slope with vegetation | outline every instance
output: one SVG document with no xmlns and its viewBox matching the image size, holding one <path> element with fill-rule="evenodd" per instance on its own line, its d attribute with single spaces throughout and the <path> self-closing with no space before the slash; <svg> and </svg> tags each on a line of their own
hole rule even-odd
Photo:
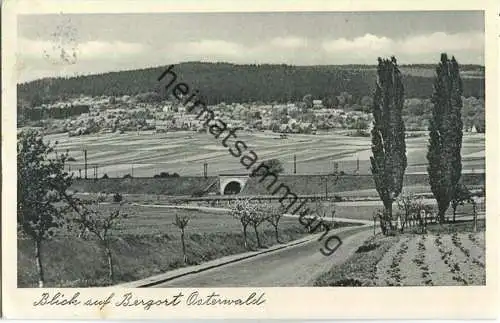
<svg viewBox="0 0 500 323">
<path fill-rule="evenodd" d="M 241 102 L 299 102 L 307 94 L 323 99 L 327 105 L 336 103 L 334 98 L 343 92 L 349 92 L 358 104 L 363 97 L 371 94 L 376 77 L 376 68 L 372 66 L 316 66 L 262 65 L 238 65 L 226 63 L 208 63 L 190 62 L 177 65 L 173 68 L 177 74 L 177 80 L 185 82 L 193 89 L 198 89 L 206 102 L 210 104 Z M 162 93 L 157 79 L 167 67 L 166 66 L 67 78 L 47 78 L 17 85 L 19 101 L 34 106 L 81 95 L 98 96 L 111 96 L 134 95 L 150 92 Z M 403 69 L 403 80 L 406 90 L 406 97 L 419 98 L 429 98 L 432 94 L 432 72 L 430 76 L 413 71 L 422 69 L 432 71 L 432 67 L 426 66 L 409 66 Z M 464 78 L 464 97 L 484 97 L 484 77 Z M 144 96 L 146 100 L 160 100 L 161 94 Z M 484 73 L 484 68 L 479 66 L 469 66 L 470 70 Z"/>
</svg>

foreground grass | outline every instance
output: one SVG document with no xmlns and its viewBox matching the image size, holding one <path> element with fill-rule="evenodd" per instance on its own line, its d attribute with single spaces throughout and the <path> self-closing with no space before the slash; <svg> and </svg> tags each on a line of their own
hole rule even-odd
<svg viewBox="0 0 500 323">
<path fill-rule="evenodd" d="M 107 275 L 106 259 L 97 241 L 93 240 L 85 240 L 74 237 L 61 237 L 45 242 L 42 252 L 47 287 L 81 287 L 109 285 L 111 282 L 106 279 Z M 128 234 L 115 238 L 112 244 L 112 250 L 114 257 L 116 283 L 136 280 L 184 266 L 179 235 L 165 233 L 156 235 L 144 234 Z M 245 252 L 242 234 L 230 232 L 215 232 L 213 233 L 194 233 L 188 235 L 186 241 L 188 257 L 188 265 L 192 265 L 229 255 Z M 34 258 L 34 250 L 32 241 L 27 239 L 18 239 L 18 287 L 35 287 L 38 279 Z M 298 223 L 296 226 L 283 229 L 280 233 L 281 242 L 286 242 L 300 238 L 308 234 Z M 273 230 L 264 230 L 259 236 L 264 246 L 268 247 L 276 243 Z M 256 245 L 254 234 L 249 234 L 249 244 L 254 250 Z"/>
<path fill-rule="evenodd" d="M 179 233 L 148 234 L 128 233 L 115 238 L 112 243 L 112 249 L 115 265 L 115 280 L 113 284 L 136 280 L 188 265 L 193 265 L 229 255 L 246 252 L 244 246 L 242 234 L 238 232 L 203 232 L 188 234 L 186 240 L 188 263 L 184 264 L 182 260 L 181 243 Z M 107 278 L 107 264 L 104 254 L 97 241 L 80 239 L 73 236 L 61 236 L 46 242 L 43 247 L 42 253 L 47 287 L 77 287 L 106 286 L 112 284 Z M 32 241 L 28 239 L 18 239 L 18 287 L 35 287 L 38 279 L 34 258 L 34 249 Z M 309 233 L 297 222 L 293 224 L 283 225 L 279 232 L 280 243 L 284 243 L 304 237 Z M 273 230 L 266 229 L 259 232 L 259 237 L 264 248 L 277 244 Z M 249 232 L 248 237 L 249 246 L 253 250 L 257 250 L 255 235 Z M 351 225 L 347 223 L 339 223 L 336 227 Z"/>
<path fill-rule="evenodd" d="M 355 254 L 350 257 L 347 261 L 340 265 L 334 267 L 329 271 L 323 274 L 316 279 L 314 286 L 374 286 L 374 282 L 376 273 L 376 266 L 393 244 L 400 240 L 397 236 L 388 237 L 377 235 L 368 240 L 356 250 Z"/>
</svg>

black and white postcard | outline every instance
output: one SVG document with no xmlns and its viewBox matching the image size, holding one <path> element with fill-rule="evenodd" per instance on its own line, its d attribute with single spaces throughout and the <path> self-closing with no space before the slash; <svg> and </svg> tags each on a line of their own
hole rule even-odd
<svg viewBox="0 0 500 323">
<path fill-rule="evenodd" d="M 498 299 L 497 178 L 498 98 L 497 8 L 494 1 L 300 1 L 290 2 L 268 1 L 237 2 L 223 1 L 131 1 L 98 2 L 84 1 L 15 1 L 2 3 L 2 304 L 7 318 L 338 318 L 494 318 Z"/>
</svg>

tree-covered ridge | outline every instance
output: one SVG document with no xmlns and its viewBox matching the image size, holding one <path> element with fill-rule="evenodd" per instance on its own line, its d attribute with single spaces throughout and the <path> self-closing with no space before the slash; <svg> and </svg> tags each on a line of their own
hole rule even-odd
<svg viewBox="0 0 500 323">
<path fill-rule="evenodd" d="M 367 65 L 319 66 L 261 65 L 239 65 L 224 63 L 207 63 L 191 62 L 178 64 L 174 68 L 179 80 L 188 84 L 193 90 L 198 88 L 202 97 L 209 104 L 241 102 L 280 102 L 301 101 L 305 95 L 310 94 L 315 98 L 327 100 L 338 95 L 342 92 L 349 92 L 357 102 L 364 96 L 373 94 L 376 77 L 376 67 Z M 99 96 L 104 95 L 109 96 L 132 95 L 159 90 L 158 76 L 165 70 L 166 66 L 67 78 L 47 78 L 17 85 L 19 102 L 33 106 L 81 95 Z M 410 65 L 401 68 L 403 76 L 402 80 L 406 90 L 406 97 L 415 98 L 430 98 L 433 92 L 432 85 L 433 77 L 426 72 L 431 67 L 424 65 Z M 464 66 L 465 73 L 472 72 L 472 77 L 463 79 L 465 97 L 484 97 L 484 66 Z"/>
</svg>

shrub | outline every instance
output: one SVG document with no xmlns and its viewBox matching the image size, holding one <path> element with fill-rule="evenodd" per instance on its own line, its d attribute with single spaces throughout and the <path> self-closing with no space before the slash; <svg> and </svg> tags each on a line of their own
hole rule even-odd
<svg viewBox="0 0 500 323">
<path fill-rule="evenodd" d="M 198 189 L 194 191 L 193 190 L 192 197 L 201 197 L 205 194 L 204 190 L 200 189 Z"/>
<path fill-rule="evenodd" d="M 132 178 L 132 175 L 131 174 L 127 174 L 122 177 L 124 178 Z"/>
<path fill-rule="evenodd" d="M 357 287 L 362 286 L 362 282 L 356 279 L 352 279 L 351 278 L 347 279 L 344 279 L 333 282 L 330 286 L 349 287 Z"/>
<path fill-rule="evenodd" d="M 338 195 L 335 195 L 334 197 L 334 201 L 337 202 L 341 202 L 345 199 L 344 198 Z"/>
<path fill-rule="evenodd" d="M 175 173 L 171 174 L 168 172 L 160 172 L 160 174 L 157 174 L 152 177 L 157 178 L 163 178 L 176 177 L 180 177 L 178 173 Z"/>
<path fill-rule="evenodd" d="M 109 178 L 107 174 L 104 174 L 102 177 L 102 179 L 108 179 Z"/>
<path fill-rule="evenodd" d="M 122 202 L 123 200 L 123 196 L 119 193 L 115 193 L 113 196 L 113 202 L 118 203 Z"/>
<path fill-rule="evenodd" d="M 375 244 L 371 243 L 373 244 L 364 245 L 360 246 L 356 251 L 356 253 L 360 253 L 367 252 L 371 251 L 375 249 L 380 246 L 377 244 Z"/>
</svg>

